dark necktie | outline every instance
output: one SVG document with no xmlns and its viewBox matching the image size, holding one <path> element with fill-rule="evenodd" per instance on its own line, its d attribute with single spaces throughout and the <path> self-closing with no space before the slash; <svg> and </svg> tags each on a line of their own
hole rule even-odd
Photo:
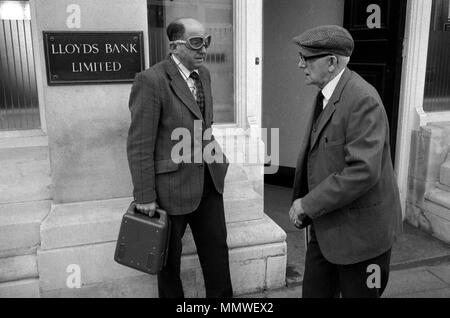
<svg viewBox="0 0 450 318">
<path fill-rule="evenodd" d="M 317 96 L 316 103 L 314 110 L 313 119 L 313 131 L 317 130 L 316 129 L 316 122 L 323 110 L 323 104 L 324 96 L 320 90 Z M 308 164 L 311 144 L 311 140 L 312 136 L 311 135 L 307 149 L 307 152 L 304 160 L 302 169 L 304 173 L 302 174 L 303 178 L 302 183 L 307 185 L 308 187 L 308 191 L 310 191 L 309 187 L 308 176 Z"/>
<path fill-rule="evenodd" d="M 320 90 L 317 96 L 316 107 L 315 105 L 313 120 L 313 124 L 315 124 L 318 118 L 322 112 L 323 110 L 323 106 L 324 96 Z"/>
<path fill-rule="evenodd" d="M 204 118 L 205 115 L 204 113 L 205 107 L 205 97 L 203 88 L 202 83 L 200 79 L 199 74 L 196 72 L 192 72 L 190 75 L 190 76 L 194 81 L 194 83 L 196 87 L 196 100 L 199 107 Z"/>
</svg>

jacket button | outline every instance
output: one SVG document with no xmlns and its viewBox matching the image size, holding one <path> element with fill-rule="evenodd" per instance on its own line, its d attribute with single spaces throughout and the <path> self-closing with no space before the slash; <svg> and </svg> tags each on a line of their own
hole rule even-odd
<svg viewBox="0 0 450 318">
<path fill-rule="evenodd" d="M 317 129 L 315 127 L 313 130 L 313 133 L 316 133 L 317 131 Z"/>
</svg>

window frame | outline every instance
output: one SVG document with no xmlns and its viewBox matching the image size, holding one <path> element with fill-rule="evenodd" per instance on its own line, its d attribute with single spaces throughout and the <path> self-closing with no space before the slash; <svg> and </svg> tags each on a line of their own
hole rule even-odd
<svg viewBox="0 0 450 318">
<path fill-rule="evenodd" d="M 37 95 L 39 112 L 40 120 L 40 128 L 35 128 L 15 130 L 16 129 L 6 130 L 0 130 L 0 138 L 24 138 L 35 137 L 39 140 L 39 144 L 42 144 L 41 138 L 47 134 L 47 129 L 44 103 L 43 92 L 44 90 L 42 80 L 41 57 L 39 49 L 39 38 L 37 30 L 37 22 L 35 18 L 36 16 L 36 0 L 21 0 L 24 1 L 28 1 L 30 5 L 31 27 L 31 39 L 33 47 L 33 51 L 35 63 L 35 71 L 37 90 Z"/>
<path fill-rule="evenodd" d="M 234 95 L 235 123 L 215 123 L 213 126 L 214 133 L 219 135 L 228 134 L 238 135 L 247 134 L 247 131 L 261 128 L 262 86 L 262 67 L 261 63 L 262 51 L 262 14 L 263 10 L 262 1 L 258 0 L 233 0 L 234 45 L 235 58 L 234 65 Z"/>
</svg>

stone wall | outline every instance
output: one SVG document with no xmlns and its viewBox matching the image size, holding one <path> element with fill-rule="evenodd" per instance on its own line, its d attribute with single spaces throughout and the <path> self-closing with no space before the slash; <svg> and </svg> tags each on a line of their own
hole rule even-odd
<svg viewBox="0 0 450 318">
<path fill-rule="evenodd" d="M 411 157 L 408 182 L 408 191 L 406 209 L 406 219 L 413 225 L 450 244 L 450 158 L 449 154 L 450 150 L 450 123 L 434 123 L 421 128 L 413 133 L 411 151 Z"/>
<path fill-rule="evenodd" d="M 6 134 L 0 137 L 0 297 L 39 297 L 39 276 L 37 264 L 37 250 L 41 242 L 40 231 L 40 225 L 50 211 L 51 200 L 51 178 L 50 173 L 49 150 L 47 144 L 47 139 L 43 134 L 34 132 L 21 132 L 13 136 Z"/>
<path fill-rule="evenodd" d="M 49 86 L 44 71 L 37 79 L 42 86 L 42 99 L 40 105 L 46 116 L 47 132 L 35 137 L 0 139 L 0 297 L 157 297 L 156 278 L 116 264 L 113 258 L 121 218 L 131 201 L 132 188 L 126 155 L 126 138 L 130 117 L 127 103 L 132 84 L 114 84 Z M 234 163 L 230 167 L 225 186 L 224 199 L 228 233 L 232 281 L 236 295 L 284 286 L 287 256 L 286 233 L 263 213 L 263 166 L 260 160 L 257 164 Z M 77 0 L 81 13 L 80 29 L 71 29 L 66 25 L 68 0 L 32 0 L 32 14 L 35 19 L 37 63 L 45 71 L 43 31 L 143 31 L 147 40 L 147 0 Z M 200 297 L 204 295 L 203 279 L 191 233 L 187 231 L 183 242 L 182 273 L 186 297 Z M 245 159 L 245 145 L 255 146 L 262 152 L 261 140 L 245 136 L 243 142 L 227 149 L 226 154 L 236 153 Z M 80 286 L 69 283 L 75 268 L 79 270 Z M 253 105 L 260 110 L 262 105 Z M 148 48 L 146 58 L 148 66 Z"/>
</svg>

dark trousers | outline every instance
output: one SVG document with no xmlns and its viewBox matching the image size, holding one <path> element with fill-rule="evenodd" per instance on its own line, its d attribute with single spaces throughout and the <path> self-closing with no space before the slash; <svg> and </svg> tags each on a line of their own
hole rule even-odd
<svg viewBox="0 0 450 318">
<path fill-rule="evenodd" d="M 302 289 L 302 298 L 339 298 L 340 296 L 344 298 L 380 298 L 388 284 L 391 249 L 380 256 L 363 262 L 349 265 L 339 265 L 333 264 L 326 260 L 321 251 L 319 246 L 313 228 L 311 231 L 311 239 L 308 245 L 305 264 L 305 270 Z M 378 266 L 380 275 L 378 282 L 379 288 L 372 288 L 375 284 L 373 265 Z"/>
<path fill-rule="evenodd" d="M 182 240 L 187 224 L 190 226 L 194 239 L 203 274 L 207 298 L 223 298 L 232 297 L 232 288 L 230 275 L 226 225 L 224 213 L 223 196 L 216 191 L 208 168 L 205 166 L 205 175 L 203 195 L 199 207 L 193 212 L 187 215 L 175 216 L 170 216 L 171 224 L 171 233 L 168 258 L 166 265 L 158 275 L 159 298 L 184 298 L 184 294 L 182 284 L 180 277 L 180 271 L 182 248 Z"/>
</svg>

